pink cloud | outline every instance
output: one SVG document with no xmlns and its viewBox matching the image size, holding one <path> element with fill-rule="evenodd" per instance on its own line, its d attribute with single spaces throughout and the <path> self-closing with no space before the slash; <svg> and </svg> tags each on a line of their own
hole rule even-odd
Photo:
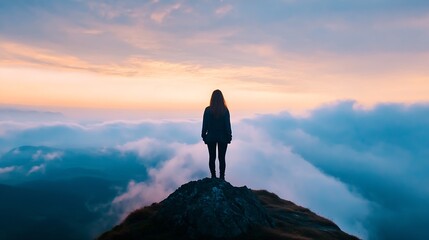
<svg viewBox="0 0 429 240">
<path fill-rule="evenodd" d="M 166 7 L 159 11 L 153 12 L 150 16 L 150 18 L 154 21 L 158 23 L 162 23 L 166 17 L 167 17 L 173 12 L 181 8 L 181 4 L 179 3 L 177 3 Z"/>
<path fill-rule="evenodd" d="M 227 14 L 232 10 L 233 10 L 233 6 L 229 4 L 227 5 L 225 5 L 220 7 L 215 10 L 215 14 L 218 16 L 223 16 Z"/>
</svg>

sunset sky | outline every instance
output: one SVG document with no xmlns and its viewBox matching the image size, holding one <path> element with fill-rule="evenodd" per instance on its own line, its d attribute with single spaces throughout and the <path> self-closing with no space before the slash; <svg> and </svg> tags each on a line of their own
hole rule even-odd
<svg viewBox="0 0 429 240">
<path fill-rule="evenodd" d="M 207 105 L 211 92 L 218 88 L 222 90 L 231 109 L 238 114 L 245 114 L 287 111 L 299 113 L 337 100 L 352 99 L 365 107 L 387 102 L 404 103 L 427 102 L 429 98 L 429 2 L 422 0 L 372 0 L 350 1 L 335 0 L 207 1 L 167 1 L 157 0 L 147 1 L 20 0 L 16 1 L 0 1 L 0 107 L 34 107 L 51 110 L 73 109 L 83 115 L 97 109 L 121 111 L 130 115 L 134 112 L 160 112 L 190 116 L 200 116 L 202 109 Z"/>
<path fill-rule="evenodd" d="M 213 90 L 222 89 L 230 109 L 234 140 L 228 145 L 226 179 L 234 185 L 268 190 L 309 209 L 335 222 L 345 231 L 366 240 L 429 239 L 429 149 L 429 0 L 130 0 L 0 0 L 0 185 L 43 180 L 56 182 L 52 177 L 76 169 L 101 172 L 109 182 L 119 176 L 123 179 L 123 185 L 109 185 L 109 189 L 123 189 L 102 203 L 120 218 L 144 204 L 160 201 L 183 183 L 209 176 L 207 148 L 201 138 L 201 118 Z M 7 215 L 1 215 L 0 220 L 33 238 L 20 217 L 11 210 L 18 223 L 14 224 Z M 23 208 L 18 201 L 0 198 L 0 206 Z M 86 230 L 86 224 L 73 222 L 80 231 Z M 48 235 L 52 236 L 52 225 L 44 225 Z M 74 209 L 64 203 L 59 209 Z M 95 187 L 94 192 L 103 195 L 103 191 Z M 78 170 L 74 176 L 79 180 L 81 176 Z M 93 230 L 93 237 L 102 232 Z"/>
</svg>

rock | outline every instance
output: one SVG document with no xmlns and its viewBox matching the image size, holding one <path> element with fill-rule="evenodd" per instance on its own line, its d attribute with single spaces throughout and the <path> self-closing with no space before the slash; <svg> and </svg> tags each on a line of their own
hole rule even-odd
<svg viewBox="0 0 429 240">
<path fill-rule="evenodd" d="M 137 210 L 130 214 L 122 223 L 111 230 L 101 235 L 98 239 L 103 240 L 172 239 L 244 239 L 248 240 L 255 239 L 316 239 L 320 240 L 327 239 L 355 240 L 357 238 L 344 232 L 332 222 L 315 214 L 308 209 L 298 206 L 291 202 L 280 198 L 276 195 L 263 190 L 254 191 L 246 187 L 235 187 L 223 180 L 206 178 L 198 181 L 193 181 L 183 185 L 163 201 Z"/>
<path fill-rule="evenodd" d="M 243 234 L 247 232 L 253 227 L 266 227 L 273 226 L 272 220 L 269 216 L 267 211 L 251 190 L 246 187 L 234 187 L 227 182 L 219 179 L 211 179 L 207 178 L 199 181 L 190 182 L 182 186 L 165 200 L 160 203 L 160 208 L 157 215 L 157 219 L 161 223 L 170 224 L 192 238 L 198 239 L 210 236 L 216 238 L 232 238 Z"/>
</svg>

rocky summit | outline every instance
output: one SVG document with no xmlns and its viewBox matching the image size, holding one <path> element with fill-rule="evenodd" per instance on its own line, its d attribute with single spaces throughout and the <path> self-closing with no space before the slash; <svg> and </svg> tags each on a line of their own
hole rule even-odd
<svg viewBox="0 0 429 240">
<path fill-rule="evenodd" d="M 272 220 L 269 216 L 267 211 L 252 191 L 246 187 L 234 187 L 226 181 L 215 179 L 205 179 L 198 181 L 189 183 L 184 185 L 162 202 L 162 206 L 157 215 L 158 219 L 172 225 L 176 228 L 185 230 L 185 234 L 191 237 L 211 236 L 217 238 L 229 238 L 238 236 L 246 233 L 254 226 L 261 226 L 268 227 L 273 225 Z"/>
<path fill-rule="evenodd" d="M 292 202 L 281 199 L 276 195 L 263 190 L 255 191 L 245 187 L 235 187 L 223 180 L 206 178 L 198 181 L 192 181 L 183 185 L 161 202 L 137 210 L 132 213 L 119 225 L 100 236 L 99 240 L 175 239 L 332 239 L 340 239 L 344 240 L 357 238 L 341 231 L 339 227 L 329 220 L 319 216 L 307 209 L 296 205 Z"/>
</svg>

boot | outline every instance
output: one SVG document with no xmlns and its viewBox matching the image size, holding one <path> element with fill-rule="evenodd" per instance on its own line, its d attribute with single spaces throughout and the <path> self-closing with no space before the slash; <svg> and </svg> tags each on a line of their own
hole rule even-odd
<svg viewBox="0 0 429 240">
<path fill-rule="evenodd" d="M 220 174 L 220 179 L 223 180 L 225 180 L 225 174 L 223 173 Z"/>
</svg>

